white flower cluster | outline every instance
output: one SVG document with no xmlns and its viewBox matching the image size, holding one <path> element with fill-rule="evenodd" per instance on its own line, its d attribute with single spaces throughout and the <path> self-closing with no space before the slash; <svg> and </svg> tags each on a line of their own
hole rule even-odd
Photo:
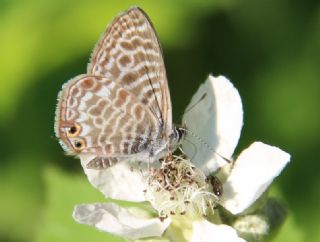
<svg viewBox="0 0 320 242">
<path fill-rule="evenodd" d="M 99 230 L 107 232 L 133 240 L 150 237 L 162 236 L 169 241 L 183 241 L 181 238 L 175 239 L 172 231 L 178 227 L 182 232 L 184 241 L 201 242 L 210 241 L 245 241 L 240 235 L 252 230 L 265 235 L 268 231 L 268 223 L 259 215 L 249 215 L 240 217 L 231 225 L 226 225 L 213 209 L 216 205 L 220 206 L 232 216 L 243 215 L 266 190 L 275 177 L 279 175 L 290 159 L 290 155 L 276 147 L 270 146 L 257 141 L 245 149 L 230 165 L 226 160 L 233 160 L 232 156 L 239 139 L 243 121 L 243 113 L 241 99 L 238 92 L 229 80 L 221 76 L 217 77 L 209 76 L 206 82 L 199 88 L 185 112 L 183 121 L 192 132 L 198 135 L 188 135 L 181 148 L 187 157 L 173 156 L 164 160 L 160 167 L 135 167 L 127 162 L 120 163 L 115 166 L 105 170 L 94 170 L 85 168 L 87 163 L 92 157 L 83 155 L 80 157 L 83 168 L 91 184 L 98 189 L 107 197 L 115 199 L 136 202 L 148 201 L 157 215 L 155 216 L 138 207 L 125 208 L 112 203 L 76 205 L 73 216 L 77 222 L 94 226 Z M 216 182 L 210 183 L 211 174 L 226 171 L 222 187 L 216 187 Z M 188 224 L 180 227 L 176 224 Z"/>
</svg>

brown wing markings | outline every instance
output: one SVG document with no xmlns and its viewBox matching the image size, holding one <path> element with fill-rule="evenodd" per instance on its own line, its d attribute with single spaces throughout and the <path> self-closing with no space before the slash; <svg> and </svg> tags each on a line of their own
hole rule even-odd
<svg viewBox="0 0 320 242">
<path fill-rule="evenodd" d="M 141 60 L 151 63 L 150 65 L 142 67 L 148 72 L 147 76 L 149 84 L 154 89 L 154 82 L 157 82 L 161 85 L 160 90 L 154 90 L 154 102 L 153 102 L 148 106 L 150 110 L 157 118 L 158 122 L 165 126 L 166 131 L 164 132 L 168 135 L 171 130 L 171 120 L 170 99 L 163 59 L 161 46 L 151 21 L 144 11 L 139 8 L 133 8 L 115 18 L 115 20 L 108 27 L 105 33 L 101 38 L 93 52 L 91 59 L 91 62 L 88 67 L 88 72 L 99 74 L 94 68 L 102 63 L 106 63 L 105 66 L 99 67 L 104 71 L 108 63 L 111 68 L 107 73 L 101 73 L 122 84 L 126 88 L 130 89 L 130 83 L 134 82 L 138 77 L 137 71 L 133 66 L 131 71 L 127 70 L 131 78 L 125 77 L 121 80 L 118 78 L 121 74 L 117 68 L 115 63 L 109 63 L 118 59 L 122 47 L 129 51 L 138 50 L 136 51 L 142 50 L 144 54 Z M 153 49 L 159 58 L 152 57 L 148 54 Z M 132 90 L 137 97 L 139 89 Z M 150 74 L 152 71 L 158 78 L 153 78 Z M 122 62 L 125 63 L 129 61 L 125 56 Z M 143 39 L 134 38 L 139 36 Z M 135 42 L 136 46 L 130 41 Z M 105 58 L 105 60 L 100 60 L 101 58 Z M 112 51 L 113 56 L 110 55 Z"/>
<path fill-rule="evenodd" d="M 163 102 L 163 104 L 161 108 L 157 97 L 154 92 L 155 97 L 160 113 L 160 118 L 163 125 L 165 121 L 165 123 L 168 124 L 167 120 L 164 120 L 163 116 L 163 112 L 166 111 L 167 113 L 166 107 L 165 107 L 167 103 L 166 102 L 170 97 L 166 95 L 165 94 L 165 93 L 169 93 L 169 90 L 167 85 L 166 84 L 164 88 L 163 86 L 163 82 L 162 84 L 161 79 L 167 83 L 166 76 L 166 72 L 165 70 L 163 58 L 161 58 L 160 63 L 162 64 L 161 67 L 160 66 L 163 76 L 163 80 L 161 77 L 161 73 L 159 73 L 159 83 L 161 87 L 160 90 Z M 147 20 L 147 21 L 151 28 L 152 32 L 151 34 L 153 34 L 155 38 L 155 42 L 152 43 L 157 43 L 157 46 L 156 46 L 159 51 L 160 56 L 163 57 L 163 53 L 160 42 L 152 22 L 148 16 L 142 9 L 138 8 L 138 9 L 143 15 Z M 149 78 L 150 85 L 151 85 L 153 89 L 151 78 Z M 164 116 L 167 118 L 167 115 Z M 168 131 L 171 132 L 171 130 Z"/>
</svg>

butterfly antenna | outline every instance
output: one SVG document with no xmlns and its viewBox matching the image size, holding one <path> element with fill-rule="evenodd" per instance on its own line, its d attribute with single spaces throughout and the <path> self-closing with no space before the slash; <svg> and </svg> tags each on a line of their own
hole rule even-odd
<svg viewBox="0 0 320 242">
<path fill-rule="evenodd" d="M 209 150 L 213 152 L 228 163 L 232 163 L 233 162 L 222 155 L 220 154 L 216 151 L 204 140 L 197 134 L 190 130 L 182 127 L 179 129 L 181 129 L 187 133 L 188 133 L 194 137 L 195 138 Z"/>
<path fill-rule="evenodd" d="M 204 93 L 197 102 L 196 102 L 191 106 L 186 109 L 184 113 L 188 113 L 190 111 L 195 107 L 203 100 L 206 98 L 207 93 Z"/>
</svg>

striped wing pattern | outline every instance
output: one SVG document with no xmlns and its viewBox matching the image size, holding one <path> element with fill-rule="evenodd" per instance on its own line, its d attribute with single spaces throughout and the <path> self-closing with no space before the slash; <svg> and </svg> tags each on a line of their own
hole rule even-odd
<svg viewBox="0 0 320 242">
<path fill-rule="evenodd" d="M 88 67 L 88 73 L 97 76 L 103 76 L 116 82 L 131 92 L 144 104 L 145 104 L 158 119 L 159 125 L 163 127 L 164 133 L 168 135 L 171 131 L 172 127 L 172 116 L 170 96 L 162 52 L 156 33 L 151 22 L 146 14 L 139 8 L 132 8 L 117 17 L 107 29 L 105 33 L 97 44 L 92 54 L 91 61 Z"/>
<path fill-rule="evenodd" d="M 169 136 L 172 128 L 171 105 L 169 92 L 161 49 L 155 32 L 150 21 L 145 13 L 140 8 L 133 8 L 115 18 L 95 47 L 88 67 L 87 74 L 78 76 L 68 81 L 63 87 L 59 95 L 59 102 L 57 107 L 55 128 L 56 134 L 65 150 L 71 154 L 94 154 L 95 158 L 88 164 L 88 168 L 100 169 L 108 167 L 122 160 L 134 158 L 146 158 L 160 152 L 168 146 Z"/>
</svg>

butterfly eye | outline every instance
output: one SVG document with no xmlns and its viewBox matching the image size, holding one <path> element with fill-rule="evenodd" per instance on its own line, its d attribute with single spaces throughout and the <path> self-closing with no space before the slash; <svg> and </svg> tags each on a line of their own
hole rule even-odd
<svg viewBox="0 0 320 242">
<path fill-rule="evenodd" d="M 80 151 L 84 149 L 85 147 L 85 141 L 81 139 L 76 139 L 78 140 L 74 140 L 73 143 L 74 148 L 76 151 Z"/>
<path fill-rule="evenodd" d="M 81 127 L 79 125 L 75 123 L 73 126 L 69 127 L 66 128 L 67 136 L 70 137 L 74 137 L 78 136 L 81 130 Z"/>
</svg>

